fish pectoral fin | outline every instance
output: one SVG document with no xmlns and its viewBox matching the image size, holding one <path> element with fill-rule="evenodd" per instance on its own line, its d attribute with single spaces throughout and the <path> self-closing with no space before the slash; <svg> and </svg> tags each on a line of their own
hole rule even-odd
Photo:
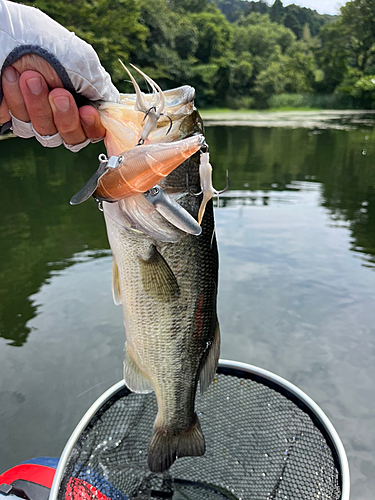
<svg viewBox="0 0 375 500">
<path fill-rule="evenodd" d="M 218 321 L 216 321 L 215 331 L 212 343 L 209 349 L 209 351 L 201 370 L 200 375 L 200 391 L 202 395 L 210 385 L 215 376 L 220 354 L 220 330 Z"/>
<path fill-rule="evenodd" d="M 189 456 L 202 456 L 205 452 L 205 441 L 197 415 L 194 413 L 194 420 L 192 425 L 187 429 L 179 433 L 167 430 L 156 424 L 154 428 L 154 432 L 148 450 L 148 466 L 151 471 L 156 473 L 167 471 L 177 458 Z"/>
<path fill-rule="evenodd" d="M 162 302 L 166 302 L 179 296 L 180 290 L 175 275 L 164 258 L 158 251 L 154 245 L 152 245 L 150 255 L 146 260 L 139 257 L 139 263 L 141 275 L 142 286 L 146 293 L 156 300 Z"/>
<path fill-rule="evenodd" d="M 115 305 L 121 305 L 121 295 L 119 279 L 119 273 L 117 264 L 115 259 L 113 256 L 112 275 L 112 292 L 113 298 Z"/>
<path fill-rule="evenodd" d="M 129 352 L 127 346 L 125 342 L 124 376 L 124 380 L 126 385 L 132 392 L 139 393 L 148 393 L 153 391 L 152 385 L 149 380 L 142 372 L 137 365 L 131 356 Z"/>
</svg>

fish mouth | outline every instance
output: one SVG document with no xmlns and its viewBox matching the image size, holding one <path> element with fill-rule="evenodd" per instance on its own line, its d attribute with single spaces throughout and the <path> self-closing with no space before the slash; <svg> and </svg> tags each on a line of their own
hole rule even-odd
<svg viewBox="0 0 375 500">
<path fill-rule="evenodd" d="M 100 101 L 93 104 L 98 109 L 102 124 L 106 129 L 105 144 L 109 158 L 99 155 L 99 166 L 95 172 L 79 191 L 72 196 L 69 204 L 78 205 L 93 196 L 101 209 L 104 203 L 121 202 L 121 212 L 128 214 L 123 226 L 135 228 L 148 235 L 157 233 L 160 237 L 162 224 L 160 218 L 164 219 L 175 228 L 174 237 L 186 233 L 198 236 L 201 232 L 201 228 L 194 216 L 177 202 L 174 196 L 170 196 L 170 186 L 163 181 L 172 171 L 182 165 L 186 159 L 200 149 L 204 145 L 203 126 L 202 121 L 194 106 L 195 89 L 188 85 L 166 91 L 162 91 L 158 85 L 140 70 L 134 67 L 145 79 L 153 90 L 150 94 L 143 93 L 126 67 L 134 86 L 135 94 L 120 94 L 120 103 L 112 103 Z M 151 169 L 160 173 L 159 177 L 156 173 L 153 180 L 139 186 L 139 179 L 152 177 L 149 170 L 132 176 L 137 184 L 136 186 L 126 179 L 123 184 L 128 184 L 129 189 L 124 197 L 118 190 L 116 195 L 113 190 L 116 186 L 115 175 L 121 165 L 123 157 L 133 153 L 141 158 L 143 154 L 152 158 L 163 144 L 177 150 L 179 145 L 188 140 L 196 143 L 188 155 L 181 157 L 181 161 L 176 160 L 173 169 L 163 171 L 162 161 Z M 158 217 L 154 214 L 145 225 L 146 214 L 150 216 L 150 210 L 157 213 Z M 133 202 L 123 202 L 121 198 L 134 197 Z M 139 194 L 152 206 L 146 207 Z M 123 172 L 131 172 L 134 166 L 130 165 Z M 155 224 L 155 231 L 150 230 L 150 223 Z M 128 213 L 131 205 L 133 214 Z M 166 238 L 170 238 L 169 230 Z M 107 189 L 107 185 L 114 187 Z"/>
</svg>

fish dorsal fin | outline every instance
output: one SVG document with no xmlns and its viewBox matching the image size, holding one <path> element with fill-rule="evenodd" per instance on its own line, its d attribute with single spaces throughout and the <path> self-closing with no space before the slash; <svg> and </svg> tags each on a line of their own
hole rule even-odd
<svg viewBox="0 0 375 500">
<path fill-rule="evenodd" d="M 208 353 L 207 357 L 204 363 L 200 373 L 200 391 L 202 395 L 205 392 L 211 383 L 215 376 L 220 354 L 220 333 L 219 324 L 217 320 L 216 324 L 213 340 Z"/>
<path fill-rule="evenodd" d="M 119 273 L 117 264 L 115 259 L 113 256 L 112 271 L 112 292 L 113 298 L 115 305 L 121 305 L 121 295 L 119 279 Z"/>
<path fill-rule="evenodd" d="M 148 378 L 144 375 L 135 362 L 131 356 L 127 347 L 127 343 L 126 341 L 124 351 L 125 351 L 124 368 L 124 379 L 125 383 L 129 389 L 133 392 L 138 393 L 148 393 L 153 391 L 152 386 Z"/>
<path fill-rule="evenodd" d="M 150 254 L 146 260 L 139 257 L 139 263 L 143 288 L 151 297 L 160 302 L 166 302 L 179 296 L 179 287 L 175 275 L 164 258 L 158 251 L 154 245 L 151 245 Z"/>
</svg>

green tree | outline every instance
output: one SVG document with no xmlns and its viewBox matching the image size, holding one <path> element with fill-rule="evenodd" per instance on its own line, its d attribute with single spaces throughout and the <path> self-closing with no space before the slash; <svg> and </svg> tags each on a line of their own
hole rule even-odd
<svg viewBox="0 0 375 500">
<path fill-rule="evenodd" d="M 365 76 L 375 74 L 375 0 L 354 0 L 342 7 L 340 17 L 327 24 L 327 16 L 320 16 L 314 11 L 292 5 L 285 7 L 281 0 L 275 0 L 271 7 L 264 1 L 220 0 L 76 0 L 67 2 L 62 0 L 29 0 L 29 4 L 38 7 L 91 44 L 120 91 L 129 92 L 131 88 L 123 69 L 118 62 L 118 57 L 126 63 L 132 62 L 156 80 L 163 89 L 190 83 L 196 88 L 198 106 L 223 105 L 227 102 L 248 106 L 255 97 L 263 105 L 272 94 L 301 92 L 342 93 L 363 102 L 371 87 L 366 88 L 367 80 L 357 84 Z M 146 90 L 145 82 L 139 75 L 134 74 L 142 88 Z M 315 63 L 311 53 L 315 53 Z"/>
<path fill-rule="evenodd" d="M 239 56 L 234 58 L 231 62 L 231 78 L 230 82 L 231 92 L 234 95 L 247 95 L 249 91 L 251 85 L 253 74 L 253 58 L 249 52 L 243 51 Z"/>
<path fill-rule="evenodd" d="M 307 45 L 310 49 L 316 49 L 320 48 L 321 44 L 321 42 L 318 36 L 313 37 L 310 30 L 309 25 L 306 23 L 303 28 L 302 35 L 302 39 Z"/>
<path fill-rule="evenodd" d="M 259 98 L 261 102 L 266 102 L 273 94 L 290 93 L 305 93 L 312 92 L 317 70 L 313 56 L 304 42 L 298 41 L 291 45 L 285 53 L 275 57 L 273 61 L 263 70 L 258 74 L 255 84 L 255 95 Z"/>
<path fill-rule="evenodd" d="M 151 78 L 156 79 L 163 88 L 170 88 L 172 85 L 171 81 L 180 73 L 180 60 L 179 56 L 176 52 L 174 43 L 176 32 L 176 15 L 169 10 L 165 0 L 154 0 L 151 2 L 147 0 L 138 0 L 140 8 L 140 23 L 147 29 L 147 36 L 145 40 L 145 46 L 144 50 L 132 50 L 129 56 L 130 61 L 147 73 Z M 143 79 L 137 75 L 135 75 L 142 89 L 146 84 Z"/>
<path fill-rule="evenodd" d="M 361 71 L 365 72 L 375 55 L 375 0 L 354 0 L 345 4 L 341 9 L 341 23 L 347 35 L 347 43 L 350 51 L 352 52 L 353 58 L 352 64 Z"/>
<path fill-rule="evenodd" d="M 283 4 L 281 0 L 275 0 L 270 10 L 270 19 L 274 22 L 280 23 L 282 20 L 284 13 L 284 8 Z"/>
<path fill-rule="evenodd" d="M 207 0 L 169 0 L 169 6 L 172 10 L 177 11 L 181 11 L 191 13 L 199 13 L 205 10 L 207 6 Z"/>
<path fill-rule="evenodd" d="M 355 0 L 346 3 L 341 9 L 341 14 L 334 22 L 323 27 L 320 34 L 322 45 L 316 52 L 318 63 L 323 71 L 324 75 L 320 91 L 331 92 L 335 90 L 360 98 L 360 93 L 353 93 L 355 83 L 363 77 L 374 72 L 375 68 L 375 0 Z"/>
<path fill-rule="evenodd" d="M 241 16 L 246 16 L 254 12 L 262 14 L 269 14 L 270 8 L 264 0 L 255 1 L 233 0 L 212 0 L 219 8 L 225 16 L 228 21 L 232 23 L 237 21 Z"/>
<path fill-rule="evenodd" d="M 350 51 L 347 45 L 347 36 L 342 23 L 342 19 L 338 18 L 334 23 L 325 25 L 320 32 L 321 47 L 316 50 L 316 57 L 317 63 L 323 72 L 323 78 L 318 90 L 324 93 L 332 93 L 344 78 L 348 70 L 348 60 L 350 56 Z"/>
<path fill-rule="evenodd" d="M 368 109 L 373 109 L 375 106 L 375 75 L 368 75 L 361 78 L 355 83 L 351 92 L 351 95 L 358 100 L 363 108 Z"/>
<path fill-rule="evenodd" d="M 234 27 L 232 51 L 238 56 L 243 52 L 249 52 L 253 59 L 254 73 L 254 77 L 268 65 L 268 63 L 280 54 L 284 54 L 287 49 L 295 40 L 295 35 L 283 26 L 276 23 L 271 22 L 268 15 L 264 15 L 253 13 L 248 16 L 241 18 Z"/>
<path fill-rule="evenodd" d="M 193 14 L 190 18 L 196 28 L 198 35 L 198 44 L 196 52 L 196 56 L 199 61 L 206 64 L 213 60 L 221 57 L 227 55 L 230 48 L 232 30 L 230 25 L 228 22 L 218 9 L 211 7 L 210 9 L 199 14 Z"/>
</svg>

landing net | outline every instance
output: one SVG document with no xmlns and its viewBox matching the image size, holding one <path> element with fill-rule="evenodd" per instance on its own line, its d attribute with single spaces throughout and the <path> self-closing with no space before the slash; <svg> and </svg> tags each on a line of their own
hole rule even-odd
<svg viewBox="0 0 375 500">
<path fill-rule="evenodd" d="M 270 373 L 238 363 L 222 362 L 212 385 L 204 395 L 197 394 L 196 409 L 206 441 L 206 452 L 203 457 L 178 459 L 166 474 L 152 474 L 147 467 L 147 451 L 157 410 L 155 394 L 133 394 L 122 383 L 85 419 L 76 441 L 68 444 L 61 459 L 51 494 L 51 500 L 115 500 L 161 498 L 185 499 L 300 500 L 307 499 L 336 500 L 349 498 L 348 473 L 346 457 L 339 438 L 327 418 L 311 400 L 295 387 Z"/>
</svg>

